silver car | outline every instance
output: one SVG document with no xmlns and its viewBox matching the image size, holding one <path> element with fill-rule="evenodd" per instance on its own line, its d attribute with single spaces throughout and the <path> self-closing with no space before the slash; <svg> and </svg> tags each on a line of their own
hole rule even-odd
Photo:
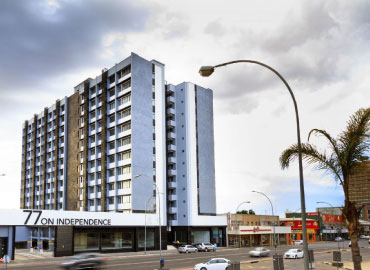
<svg viewBox="0 0 370 270">
<path fill-rule="evenodd" d="M 80 254 L 69 258 L 61 264 L 61 268 L 64 269 L 69 269 L 73 270 L 78 269 L 101 269 L 101 267 L 105 264 L 105 260 L 109 259 L 99 254 L 92 253 L 88 253 L 86 254 Z"/>
<path fill-rule="evenodd" d="M 178 252 L 181 253 L 185 253 L 194 252 L 194 253 L 198 252 L 198 249 L 195 247 L 191 245 L 182 245 L 178 248 Z"/>
<path fill-rule="evenodd" d="M 262 247 L 258 247 L 254 249 L 249 252 L 249 255 L 252 257 L 260 257 L 269 256 L 270 254 L 270 250 L 266 248 Z"/>
<path fill-rule="evenodd" d="M 200 244 L 195 244 L 195 245 L 199 251 L 204 251 L 206 252 L 211 251 L 215 251 L 215 246 L 213 244 L 209 243 L 198 243 Z"/>
</svg>

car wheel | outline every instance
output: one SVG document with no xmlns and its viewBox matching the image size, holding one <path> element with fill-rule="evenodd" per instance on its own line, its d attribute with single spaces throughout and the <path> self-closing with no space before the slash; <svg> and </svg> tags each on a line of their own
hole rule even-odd
<svg viewBox="0 0 370 270">
<path fill-rule="evenodd" d="M 205 252 L 208 252 L 208 248 L 205 248 Z"/>
<path fill-rule="evenodd" d="M 297 259 L 298 258 L 296 254 L 295 259 Z"/>
<path fill-rule="evenodd" d="M 228 270 L 228 267 L 226 267 L 225 270 Z"/>
<path fill-rule="evenodd" d="M 196 254 L 198 251 L 198 249 L 196 249 L 195 252 Z"/>
<path fill-rule="evenodd" d="M 199 270 L 207 270 L 207 268 L 203 267 Z"/>
</svg>

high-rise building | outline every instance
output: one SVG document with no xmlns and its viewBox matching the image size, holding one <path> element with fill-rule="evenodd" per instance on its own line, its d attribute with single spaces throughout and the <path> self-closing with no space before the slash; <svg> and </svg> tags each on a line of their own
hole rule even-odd
<svg viewBox="0 0 370 270">
<path fill-rule="evenodd" d="M 162 226 L 166 226 L 170 232 L 169 239 L 173 241 L 191 242 L 206 241 L 224 242 L 226 223 L 223 217 L 216 216 L 215 170 L 214 161 L 213 116 L 213 95 L 211 90 L 186 82 L 175 86 L 165 82 L 165 66 L 156 60 L 148 61 L 133 53 L 129 57 L 109 69 L 103 69 L 102 74 L 93 79 L 87 79 L 76 86 L 73 94 L 60 100 L 25 122 L 23 128 L 21 197 L 21 209 L 33 209 L 108 212 L 119 212 L 133 214 L 150 212 L 160 214 Z"/>
</svg>

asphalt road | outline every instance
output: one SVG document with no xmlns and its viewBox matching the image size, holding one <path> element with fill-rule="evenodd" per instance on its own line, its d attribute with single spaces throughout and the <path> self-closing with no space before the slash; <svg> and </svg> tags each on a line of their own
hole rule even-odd
<svg viewBox="0 0 370 270">
<path fill-rule="evenodd" d="M 232 261 L 241 261 L 241 269 L 273 269 L 271 256 L 266 258 L 250 258 L 248 253 L 251 248 L 227 248 L 223 249 L 218 249 L 217 252 L 201 252 L 190 254 L 179 254 L 175 251 L 165 251 L 162 256 L 165 261 L 165 269 L 189 270 L 193 269 L 195 264 L 203 262 L 215 257 L 226 258 Z M 159 252 L 149 252 L 145 255 L 143 252 L 135 253 L 124 253 L 106 254 L 109 258 L 106 262 L 104 269 L 110 269 L 114 270 L 118 269 L 133 270 L 151 270 L 159 268 Z M 351 253 L 348 247 L 348 241 L 339 243 L 333 242 L 325 242 L 310 244 L 308 247 L 314 249 L 315 256 L 316 270 L 325 269 L 333 269 L 331 268 L 326 268 L 322 262 L 332 260 L 332 250 L 338 250 L 338 244 L 342 250 L 342 258 L 347 261 L 351 261 Z M 33 258 L 18 260 L 16 256 L 16 262 L 8 265 L 8 269 L 21 269 L 34 270 L 59 269 L 60 264 L 67 258 L 55 258 L 51 257 L 45 258 Z M 286 270 L 290 270 L 303 269 L 303 259 L 295 260 L 284 260 L 284 266 Z M 360 243 L 363 260 L 370 260 L 370 246 L 367 241 L 361 239 Z M 277 248 L 277 254 L 282 254 L 288 249 L 294 246 L 282 246 Z M 5 265 L 0 265 L 0 269 L 5 269 Z M 270 253 L 274 253 L 273 248 Z"/>
</svg>

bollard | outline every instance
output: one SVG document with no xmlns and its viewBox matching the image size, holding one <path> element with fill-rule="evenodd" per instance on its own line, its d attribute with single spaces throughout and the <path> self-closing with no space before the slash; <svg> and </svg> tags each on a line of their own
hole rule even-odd
<svg viewBox="0 0 370 270">
<path fill-rule="evenodd" d="M 164 260 L 162 257 L 160 260 L 160 269 L 163 269 L 164 265 Z"/>
<path fill-rule="evenodd" d="M 43 249 L 44 248 L 40 247 L 39 252 L 41 254 L 43 254 Z"/>
<path fill-rule="evenodd" d="M 240 270 L 240 261 L 232 261 L 231 264 L 231 270 Z"/>
<path fill-rule="evenodd" d="M 283 257 L 284 256 L 275 254 L 274 256 L 273 254 L 273 269 L 276 270 L 284 270 L 284 266 Z"/>
<path fill-rule="evenodd" d="M 313 249 L 309 249 L 308 251 L 310 252 L 308 252 L 309 258 L 308 256 L 309 262 L 309 269 L 311 270 L 315 268 L 314 258 L 314 254 Z"/>
<path fill-rule="evenodd" d="M 32 245 L 30 248 L 30 252 L 33 253 L 34 251 L 34 249 Z"/>
</svg>

